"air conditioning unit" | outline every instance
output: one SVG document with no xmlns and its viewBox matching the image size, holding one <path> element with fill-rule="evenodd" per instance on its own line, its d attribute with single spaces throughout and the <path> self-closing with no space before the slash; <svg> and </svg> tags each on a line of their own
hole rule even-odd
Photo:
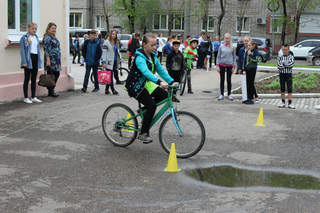
<svg viewBox="0 0 320 213">
<path fill-rule="evenodd" d="M 257 18 L 257 24 L 265 25 L 266 23 L 266 18 Z"/>
</svg>

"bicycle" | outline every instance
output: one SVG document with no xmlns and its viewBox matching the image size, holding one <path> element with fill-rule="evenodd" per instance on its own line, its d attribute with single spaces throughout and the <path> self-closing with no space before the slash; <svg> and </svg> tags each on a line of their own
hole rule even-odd
<svg viewBox="0 0 320 213">
<path fill-rule="evenodd" d="M 123 67 L 121 67 L 121 60 L 120 62 L 120 68 L 118 70 L 119 81 L 123 81 L 122 82 L 126 81 L 127 77 L 129 73 L 129 70 L 127 68 Z M 91 82 L 94 83 L 94 79 L 93 72 L 91 72 L 90 77 Z M 100 64 L 98 67 L 98 70 L 102 70 L 102 66 Z"/>
<path fill-rule="evenodd" d="M 182 74 L 180 78 L 179 88 L 180 92 L 180 96 L 182 96 L 184 92 L 187 82 L 188 69 L 190 69 L 187 66 L 187 60 L 191 60 L 195 61 L 197 59 L 191 58 L 193 59 L 187 58 L 185 58 L 184 61 L 184 69 Z"/>
<path fill-rule="evenodd" d="M 203 124 L 197 116 L 187 111 L 177 111 L 177 107 L 174 106 L 172 99 L 174 96 L 173 91 L 178 88 L 175 86 L 169 86 L 168 93 L 168 97 L 164 100 L 158 103 L 157 106 L 163 105 L 163 107 L 157 112 L 152 121 L 150 128 L 157 122 L 159 121 L 160 125 L 158 134 L 160 143 L 162 147 L 168 154 L 170 153 L 171 143 L 175 143 L 176 151 L 176 156 L 179 158 L 188 158 L 198 153 L 204 145 L 205 139 L 205 129 Z M 138 124 L 138 118 L 140 117 L 142 123 L 146 110 L 139 108 L 138 113 L 135 115 L 131 108 L 121 103 L 114 103 L 107 107 L 102 116 L 102 126 L 104 134 L 110 142 L 116 146 L 125 147 L 133 143 L 141 129 Z"/>
</svg>

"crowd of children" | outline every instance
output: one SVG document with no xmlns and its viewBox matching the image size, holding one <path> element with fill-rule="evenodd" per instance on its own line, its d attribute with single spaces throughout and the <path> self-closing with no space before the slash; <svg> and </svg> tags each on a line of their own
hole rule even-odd
<svg viewBox="0 0 320 213">
<path fill-rule="evenodd" d="M 242 102 L 246 104 L 252 104 L 259 101 L 254 83 L 257 70 L 258 56 L 259 56 L 257 43 L 248 36 L 244 37 L 244 44 L 236 50 L 235 46 L 231 42 L 231 36 L 228 32 L 224 36 L 224 42 L 222 44 L 218 35 L 213 43 L 204 32 L 200 37 L 187 35 L 183 46 L 181 35 L 168 37 L 166 45 L 158 39 L 162 37 L 162 34 L 157 35 L 150 33 L 146 33 L 140 44 L 140 33 L 135 33 L 129 42 L 130 62 L 130 71 L 124 87 L 130 97 L 134 97 L 139 102 L 143 104 L 146 111 L 141 130 L 138 138 L 145 143 L 150 143 L 152 140 L 149 134 L 149 127 L 154 114 L 156 110 L 156 104 L 168 97 L 165 91 L 170 84 L 179 85 L 182 73 L 187 69 L 187 77 L 188 93 L 193 95 L 191 80 L 192 60 L 197 60 L 197 68 L 201 68 L 208 69 L 212 62 L 212 57 L 214 56 L 215 67 L 220 75 L 220 94 L 218 100 L 220 101 L 224 99 L 224 84 L 226 74 L 227 76 L 227 86 L 228 100 L 233 101 L 231 94 L 231 78 L 234 71 L 245 76 L 247 84 L 247 100 Z M 80 43 L 79 36 L 76 36 L 75 42 L 70 45 L 74 54 L 73 63 L 78 55 L 78 62 L 83 66 L 85 61 L 85 74 L 82 92 L 86 92 L 91 70 L 92 70 L 95 82 L 93 92 L 99 91 L 99 86 L 97 74 L 98 67 L 102 60 L 102 67 L 111 71 L 111 85 L 106 85 L 105 94 L 110 95 L 109 87 L 111 87 L 112 94 L 116 95 L 120 94 L 115 89 L 113 83 L 113 76 L 118 84 L 125 83 L 119 81 L 117 70 L 121 59 L 120 48 L 116 30 L 112 30 L 105 40 L 94 30 L 90 30 L 89 35 L 85 35 L 85 40 L 82 49 L 82 62 L 80 62 Z M 21 42 L 22 67 L 24 67 L 26 75 L 24 86 L 25 98 L 25 103 L 42 102 L 35 97 L 35 81 L 34 74 L 32 78 L 32 99 L 30 100 L 27 95 L 27 85 L 31 73 L 37 73 L 37 68 L 41 62 L 41 56 L 39 59 L 39 47 L 36 35 L 36 24 L 31 23 L 29 27 L 29 34 L 22 37 Z M 285 97 L 286 85 L 288 93 L 288 108 L 294 109 L 295 108 L 292 102 L 292 68 L 294 64 L 294 57 L 289 54 L 289 45 L 283 45 L 282 48 L 283 55 L 278 57 L 277 64 L 279 71 L 281 90 L 281 97 L 282 101 L 279 107 L 285 107 Z M 28 56 L 25 50 L 27 48 L 31 48 L 32 62 L 25 60 Z M 166 55 L 166 71 L 163 67 L 161 63 L 163 55 Z M 173 101 L 180 102 L 174 95 Z M 156 72 L 161 78 L 155 76 Z M 28 36 L 32 39 L 26 40 Z"/>
</svg>

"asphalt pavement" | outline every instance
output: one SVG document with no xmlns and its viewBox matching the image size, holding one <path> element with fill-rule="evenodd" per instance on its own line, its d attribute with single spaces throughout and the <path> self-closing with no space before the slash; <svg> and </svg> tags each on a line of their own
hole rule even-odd
<svg viewBox="0 0 320 213">
<path fill-rule="evenodd" d="M 137 140 L 126 148 L 114 147 L 104 136 L 101 126 L 102 115 L 107 106 L 116 102 L 124 103 L 133 109 L 137 109 L 137 102 L 128 96 L 122 85 L 115 86 L 120 95 L 105 95 L 103 86 L 98 93 L 92 93 L 93 83 L 89 83 L 89 92 L 83 93 L 78 89 L 82 87 L 84 68 L 77 65 L 72 65 L 72 73 L 75 77 L 76 91 L 61 92 L 58 98 L 44 96 L 39 98 L 43 103 L 26 104 L 21 100 L 0 103 L 0 181 L 1 185 L 0 202 L 0 212 L 221 212 L 320 212 L 320 190 L 293 189 L 266 187 L 236 187 L 230 188 L 213 185 L 192 179 L 185 174 L 185 170 L 225 165 L 247 169 L 309 175 L 320 178 L 319 112 L 312 107 L 295 109 L 279 108 L 274 104 L 264 103 L 261 97 L 261 103 L 248 106 L 242 104 L 241 99 L 218 101 L 220 79 L 217 71 L 192 70 L 192 82 L 194 94 L 185 94 L 178 98 L 182 102 L 177 104 L 178 110 L 190 111 L 201 119 L 206 129 L 206 142 L 201 151 L 195 156 L 188 159 L 177 159 L 180 173 L 169 173 L 162 171 L 167 167 L 168 155 L 161 147 L 158 138 L 159 123 L 152 128 L 151 133 L 154 142 L 147 145 Z M 233 88 L 240 87 L 240 75 L 232 75 Z M 261 108 L 263 108 L 263 120 L 265 127 L 256 127 Z M 268 77 L 275 73 L 257 72 L 257 80 Z M 313 104 L 320 104 L 319 98 L 314 98 Z M 274 97 L 275 103 L 281 100 Z M 272 71 L 267 68 L 258 69 Z"/>
</svg>

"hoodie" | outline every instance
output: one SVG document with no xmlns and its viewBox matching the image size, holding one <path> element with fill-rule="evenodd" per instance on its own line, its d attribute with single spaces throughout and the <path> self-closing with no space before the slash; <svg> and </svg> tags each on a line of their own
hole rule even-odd
<svg viewBox="0 0 320 213">
<path fill-rule="evenodd" d="M 151 53 L 151 61 L 150 59 L 141 48 L 136 51 L 135 55 L 135 59 L 131 68 L 128 76 L 126 81 L 125 88 L 128 92 L 129 96 L 132 97 L 137 98 L 143 89 L 147 89 L 151 94 L 153 90 L 150 90 L 150 88 L 145 88 L 146 84 L 152 82 L 155 84 L 160 85 L 161 81 L 159 78 L 154 75 L 156 71 L 163 80 L 169 83 L 170 85 L 174 83 L 174 81 L 167 72 L 162 66 L 154 53 Z"/>
</svg>

